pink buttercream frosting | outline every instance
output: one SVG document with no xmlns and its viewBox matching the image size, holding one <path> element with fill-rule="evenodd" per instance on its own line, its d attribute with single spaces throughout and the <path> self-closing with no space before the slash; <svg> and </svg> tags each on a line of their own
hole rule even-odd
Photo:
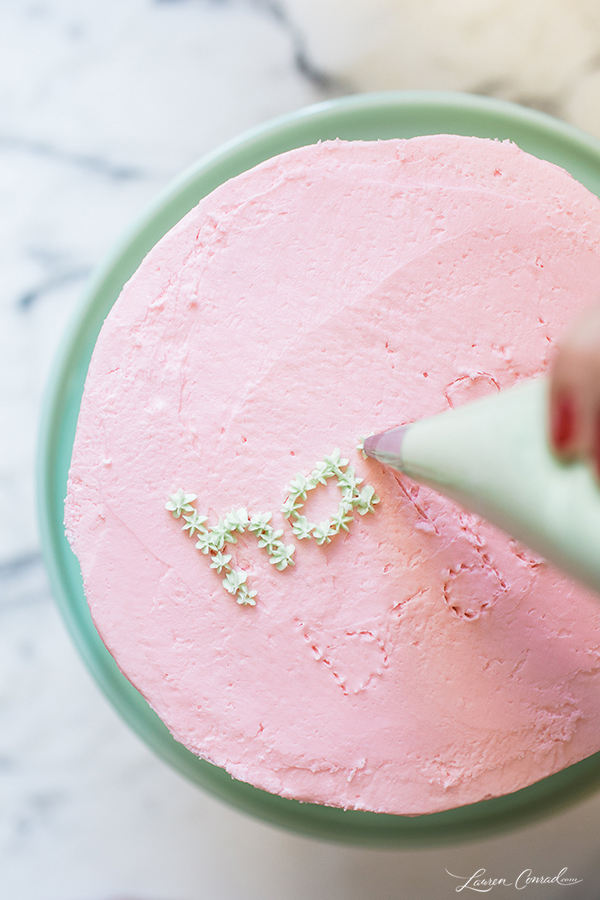
<svg viewBox="0 0 600 900">
<path fill-rule="evenodd" d="M 66 509 L 67 533 L 81 564 L 86 594 L 98 631 L 122 670 L 185 746 L 243 780 L 289 798 L 404 815 L 434 812 L 514 791 L 600 750 L 600 604 L 536 555 L 448 501 L 367 459 L 355 449 L 360 437 L 466 402 L 544 371 L 561 330 L 577 309 L 596 299 L 600 280 L 600 202 L 565 172 L 505 142 L 432 135 L 407 141 L 322 143 L 281 155 L 218 187 L 157 244 L 124 289 L 101 332 L 88 373 L 73 455 Z M 279 572 L 249 533 L 227 550 L 258 592 L 256 607 L 240 606 L 164 504 L 179 487 L 198 495 L 195 505 L 212 523 L 234 507 L 273 514 L 272 523 L 295 548 L 295 565 Z M 288 483 L 337 447 L 382 499 L 372 514 L 359 516 L 328 545 L 295 538 L 281 511 Z M 329 485 L 311 492 L 305 510 L 316 522 L 336 509 L 340 492 Z"/>
</svg>

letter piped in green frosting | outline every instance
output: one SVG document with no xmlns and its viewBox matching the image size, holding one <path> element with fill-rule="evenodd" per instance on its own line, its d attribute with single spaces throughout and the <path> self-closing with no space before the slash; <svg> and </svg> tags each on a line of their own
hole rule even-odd
<svg viewBox="0 0 600 900">
<path fill-rule="evenodd" d="M 288 484 L 287 495 L 281 510 L 286 519 L 291 521 L 293 533 L 300 540 L 314 538 L 319 545 L 327 544 L 341 531 L 349 531 L 349 526 L 354 520 L 353 511 L 357 510 L 361 516 L 374 511 L 374 506 L 381 501 L 370 484 L 359 489 L 363 479 L 357 477 L 354 468 L 348 465 L 349 460 L 341 458 L 340 449 L 336 449 L 317 464 L 309 476 L 299 474 Z M 337 511 L 329 519 L 318 524 L 310 522 L 301 512 L 309 493 L 332 478 L 336 478 L 341 495 Z"/>
<path fill-rule="evenodd" d="M 276 530 L 270 525 L 271 513 L 260 514 L 249 517 L 246 509 L 242 507 L 232 510 L 210 527 L 205 527 L 208 517 L 199 514 L 192 504 L 197 496 L 193 494 L 187 494 L 181 488 L 166 502 L 166 509 L 171 512 L 174 518 L 179 518 L 183 513 L 184 524 L 182 530 L 188 531 L 190 537 L 196 537 L 196 548 L 202 553 L 211 557 L 210 567 L 223 577 L 222 582 L 226 591 L 235 596 L 239 605 L 255 605 L 257 592 L 246 585 L 247 576 L 245 572 L 235 569 L 231 563 L 232 555 L 224 552 L 227 546 L 237 544 L 238 536 L 247 531 L 255 535 L 258 541 L 258 546 L 265 549 L 269 555 L 271 562 L 279 572 L 293 564 L 294 545 L 284 545 L 280 538 L 283 534 L 283 530 Z"/>
</svg>

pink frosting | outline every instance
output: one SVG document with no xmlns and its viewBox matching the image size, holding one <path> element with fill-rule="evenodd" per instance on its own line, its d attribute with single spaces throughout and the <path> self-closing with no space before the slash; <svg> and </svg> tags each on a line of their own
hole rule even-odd
<svg viewBox="0 0 600 900">
<path fill-rule="evenodd" d="M 462 509 L 363 457 L 355 448 L 360 437 L 503 388 L 545 369 L 560 331 L 577 309 L 596 299 L 600 280 L 600 202 L 562 170 L 525 154 L 512 143 L 433 135 L 408 141 L 325 143 L 286 153 L 220 186 L 158 243 L 125 288 L 102 330 L 89 371 L 74 448 L 66 510 L 67 533 L 81 564 L 86 593 L 97 628 L 117 663 L 182 743 L 240 779 L 289 798 L 406 815 L 433 812 L 511 792 L 600 750 L 600 604 L 551 566 Z M 250 534 L 229 551 L 258 592 L 256 607 L 239 607 L 164 503 L 179 488 L 198 494 L 197 507 L 214 521 L 234 507 L 273 514 L 272 522 L 296 548 L 294 567 L 278 573 Z M 360 516 L 328 545 L 296 540 L 280 511 L 288 483 L 337 446 L 382 498 L 374 514 Z M 337 505 L 336 488 L 317 489 L 305 508 L 316 521 Z"/>
</svg>

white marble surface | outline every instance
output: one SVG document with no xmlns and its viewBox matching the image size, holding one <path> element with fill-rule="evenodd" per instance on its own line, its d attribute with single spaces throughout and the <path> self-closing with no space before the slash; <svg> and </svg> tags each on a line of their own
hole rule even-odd
<svg viewBox="0 0 600 900">
<path fill-rule="evenodd" d="M 33 474 L 37 420 L 48 370 L 92 268 L 156 192 L 185 166 L 226 139 L 277 114 L 341 93 L 386 88 L 448 88 L 489 93 L 546 109 L 600 135 L 600 7 L 596 0 L 109 0 L 9 0 L 0 4 L 0 559 L 0 899 L 5 900 L 297 900 L 308 897 L 342 900 L 451 897 L 460 884 L 445 872 L 468 875 L 480 868 L 511 882 L 524 868 L 550 877 L 564 867 L 581 882 L 573 887 L 528 885 L 526 897 L 589 900 L 600 896 L 600 797 L 593 797 L 563 815 L 496 839 L 428 851 L 368 851 L 325 844 L 281 832 L 239 814 L 196 789 L 162 764 L 130 733 L 93 684 L 71 644 L 52 601 L 39 555 Z M 496 894 L 510 895 L 515 888 L 496 887 Z"/>
</svg>

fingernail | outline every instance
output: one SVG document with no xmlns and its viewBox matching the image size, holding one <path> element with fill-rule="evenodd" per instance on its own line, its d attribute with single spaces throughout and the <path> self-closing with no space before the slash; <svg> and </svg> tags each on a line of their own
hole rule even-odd
<svg viewBox="0 0 600 900">
<path fill-rule="evenodd" d="M 571 398 L 568 394 L 563 394 L 556 398 L 552 405 L 551 420 L 551 439 L 555 449 L 559 452 L 564 452 L 572 441 L 575 433 L 575 418 L 574 407 Z"/>
</svg>

